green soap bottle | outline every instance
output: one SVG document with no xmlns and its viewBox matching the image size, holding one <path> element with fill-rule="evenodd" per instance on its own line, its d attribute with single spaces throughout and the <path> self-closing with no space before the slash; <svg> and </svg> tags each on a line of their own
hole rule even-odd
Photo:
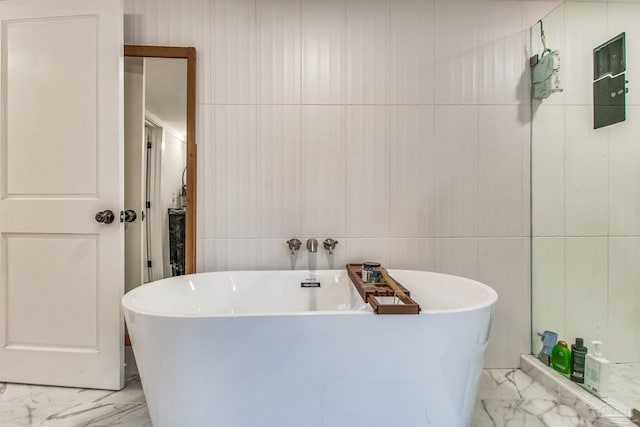
<svg viewBox="0 0 640 427">
<path fill-rule="evenodd" d="M 559 372 L 566 375 L 570 375 L 570 370 L 571 352 L 568 347 L 567 343 L 563 341 L 559 341 L 553 348 L 552 353 L 551 364 L 554 369 Z"/>
</svg>

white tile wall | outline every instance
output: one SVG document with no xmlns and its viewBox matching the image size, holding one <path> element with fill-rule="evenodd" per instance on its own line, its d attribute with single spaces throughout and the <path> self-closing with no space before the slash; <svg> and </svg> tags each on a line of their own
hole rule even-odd
<svg viewBox="0 0 640 427">
<path fill-rule="evenodd" d="M 564 55 L 565 60 L 561 62 L 565 70 L 564 78 L 565 94 L 565 101 L 567 105 L 592 105 L 593 59 L 593 48 L 607 41 L 607 4 L 603 2 L 593 3 L 565 2 L 565 29 L 566 33 Z"/>
<path fill-rule="evenodd" d="M 609 198 L 608 202 L 609 234 L 615 236 L 640 236 L 640 197 L 638 197 L 638 183 L 640 183 L 640 145 L 637 140 L 640 133 L 640 106 L 631 106 L 627 108 L 627 120 L 609 128 L 609 173 Z"/>
<path fill-rule="evenodd" d="M 523 169 L 523 157 L 528 157 L 526 142 L 529 138 L 529 127 L 519 120 L 519 106 L 481 106 L 479 110 L 478 131 L 479 142 L 478 153 L 478 184 L 479 236 L 528 236 L 529 222 L 524 223 L 527 194 L 522 191 L 525 174 L 529 173 Z"/>
<path fill-rule="evenodd" d="M 435 100 L 437 104 L 478 104 L 479 66 L 479 5 L 477 0 L 463 1 L 435 0 L 435 74 L 434 79 L 437 83 L 435 89 Z M 483 22 L 483 26 L 488 25 Z"/>
<path fill-rule="evenodd" d="M 302 106 L 302 149 L 301 153 L 302 187 L 302 231 L 312 236 L 345 236 L 346 228 L 346 155 L 345 132 L 345 106 Z"/>
<path fill-rule="evenodd" d="M 390 104 L 433 104 L 434 87 L 439 79 L 434 70 L 434 48 L 435 40 L 434 27 L 435 17 L 433 0 L 390 0 L 389 49 L 387 68 L 387 99 Z"/>
<path fill-rule="evenodd" d="M 347 2 L 346 29 L 346 87 L 348 104 L 387 104 L 387 65 L 389 61 L 389 28 L 390 0 L 354 0 Z"/>
<path fill-rule="evenodd" d="M 356 106 L 347 107 L 346 126 L 346 143 L 347 192 L 346 196 L 347 224 L 346 236 L 351 237 L 389 237 L 389 154 L 388 131 L 388 107 Z"/>
<path fill-rule="evenodd" d="M 565 151 L 565 204 L 566 210 L 565 229 L 568 236 L 602 236 L 607 234 L 608 222 L 608 128 L 593 130 L 593 108 L 589 106 L 566 106 L 565 111 L 566 116 Z"/>
<path fill-rule="evenodd" d="M 434 170 L 435 174 L 434 179 L 436 235 L 446 237 L 478 236 L 478 106 L 435 106 Z"/>
<path fill-rule="evenodd" d="M 607 343 L 609 335 L 608 320 L 608 267 L 608 237 L 567 237 L 565 243 L 565 341 L 573 342 L 575 337 L 583 337 L 587 342 L 596 339 Z"/>
<path fill-rule="evenodd" d="M 425 237 L 434 236 L 435 213 L 434 206 L 434 129 L 433 125 L 434 115 L 434 108 L 430 106 L 395 106 L 389 108 L 389 165 L 390 171 L 389 190 L 389 201 L 390 235 L 396 237 Z"/>
<path fill-rule="evenodd" d="M 634 325 L 640 325 L 640 286 L 640 276 L 640 237 L 635 237 L 613 237 L 609 239 L 609 262 L 608 313 L 609 341 L 604 350 L 609 358 L 615 358 L 615 362 L 638 362 L 638 356 L 640 352 L 640 335 L 633 329 Z"/>
<path fill-rule="evenodd" d="M 517 366 L 519 357 L 516 353 L 510 350 L 514 347 L 522 349 L 530 346 L 530 330 L 531 318 L 530 303 L 531 299 L 530 288 L 527 284 L 529 274 L 530 238 L 520 237 L 518 238 L 483 238 L 479 239 L 478 249 L 479 253 L 478 280 L 485 283 L 490 283 L 499 295 L 499 299 L 496 306 L 491 334 L 492 344 L 488 347 L 486 357 L 490 362 L 492 366 Z"/>
<path fill-rule="evenodd" d="M 275 237 L 287 240 L 292 236 L 297 236 L 301 235 L 302 202 L 301 181 L 302 171 L 300 162 L 301 156 L 301 130 L 300 125 L 301 107 L 294 105 L 259 105 L 258 110 L 257 127 L 257 211 L 261 215 L 256 215 L 260 237 L 267 238 Z"/>
<path fill-rule="evenodd" d="M 434 242 L 434 270 L 442 273 L 451 274 L 478 280 L 478 269 L 479 257 L 478 238 L 437 238 Z"/>
<path fill-rule="evenodd" d="M 303 51 L 302 60 L 302 103 L 307 104 L 344 104 L 345 96 L 345 39 L 346 5 L 345 0 L 328 0 L 324 1 L 302 0 L 302 47 Z"/>
<path fill-rule="evenodd" d="M 197 48 L 198 235 L 197 271 L 236 269 L 340 268 L 347 262 L 373 259 L 392 267 L 436 270 L 484 280 L 499 289 L 501 305 L 528 306 L 527 277 L 528 254 L 519 245 L 528 236 L 522 220 L 529 194 L 525 178 L 528 163 L 527 124 L 523 82 L 527 75 L 522 36 L 528 2 L 513 1 L 383 0 L 188 0 L 125 0 L 127 44 L 192 44 Z M 502 315 L 495 321 L 496 333 L 487 366 L 498 367 L 517 366 L 517 355 L 530 349 L 518 330 L 528 328 L 528 318 L 507 319 Z M 322 249 L 312 256 L 305 250 L 290 258 L 284 241 L 290 237 L 340 240 L 332 258 Z M 504 322 L 520 326 L 508 332 Z"/>
<path fill-rule="evenodd" d="M 212 5 L 212 35 L 213 39 L 212 48 L 212 77 L 214 82 L 213 95 L 215 104 L 256 104 L 256 77 L 257 73 L 256 60 L 256 0 L 213 0 Z"/>
<path fill-rule="evenodd" d="M 299 104 L 301 99 L 301 75 L 302 71 L 301 46 L 301 0 L 263 0 L 256 2 L 257 14 L 257 77 L 258 104 Z"/>
<path fill-rule="evenodd" d="M 640 29 L 637 24 L 637 20 L 640 15 L 640 4 L 624 3 L 616 3 L 612 2 L 607 4 L 607 26 L 608 32 L 606 38 L 607 40 L 616 36 L 623 32 L 626 32 L 626 41 L 633 43 L 626 48 L 635 50 L 635 40 L 640 40 Z M 627 76 L 636 76 L 640 74 L 640 57 L 636 54 L 627 54 L 626 59 Z M 627 95 L 627 105 L 632 106 L 640 106 L 640 93 L 635 89 L 636 85 L 632 84 L 631 89 Z"/>
<path fill-rule="evenodd" d="M 522 5 L 515 2 L 490 0 L 482 1 L 479 10 L 479 22 L 484 23 L 479 29 L 479 63 L 478 78 L 479 100 L 480 104 L 509 104 L 518 105 L 524 102 L 522 88 L 529 88 L 528 74 L 523 72 L 522 61 L 527 61 L 523 53 L 525 48 L 525 35 L 522 30 Z"/>
<path fill-rule="evenodd" d="M 208 221 L 212 221 L 214 234 L 207 237 L 224 238 L 254 238 L 257 234 L 258 217 L 255 213 L 257 205 L 256 194 L 256 176 L 257 170 L 256 151 L 256 106 L 240 105 L 220 105 L 213 108 L 213 117 L 209 118 L 212 122 L 214 138 L 213 156 L 208 166 L 213 168 L 213 195 L 208 196 L 212 201 L 212 211 L 208 212 Z"/>
<path fill-rule="evenodd" d="M 531 140 L 531 175 L 532 183 L 531 187 L 532 197 L 532 232 L 534 236 L 564 236 L 565 229 L 565 106 L 544 104 L 533 111 L 533 125 Z"/>
</svg>

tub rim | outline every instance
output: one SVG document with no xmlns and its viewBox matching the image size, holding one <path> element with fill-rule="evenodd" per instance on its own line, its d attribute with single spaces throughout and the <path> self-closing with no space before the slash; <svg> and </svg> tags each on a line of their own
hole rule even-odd
<svg viewBox="0 0 640 427">
<path fill-rule="evenodd" d="M 331 315 L 335 316 L 346 315 L 375 315 L 370 305 L 366 304 L 364 310 L 330 310 L 266 312 L 234 313 L 164 313 L 140 308 L 132 304 L 131 299 L 142 287 L 158 286 L 161 282 L 184 279 L 190 276 L 200 276 L 218 274 L 243 273 L 305 272 L 303 273 L 343 272 L 350 282 L 346 269 L 326 269 L 324 270 L 230 270 L 210 272 L 202 272 L 160 279 L 140 285 L 124 294 L 121 300 L 121 308 L 137 315 L 166 318 L 187 319 L 264 317 L 285 316 L 322 316 Z M 487 291 L 487 297 L 477 304 L 471 304 L 462 308 L 440 309 L 428 309 L 422 308 L 418 316 L 437 314 L 469 313 L 482 310 L 495 305 L 498 299 L 497 292 L 491 287 L 479 281 L 466 277 L 443 273 L 421 270 L 402 269 L 388 268 L 389 274 L 399 271 L 425 273 L 438 276 L 444 276 L 471 282 Z M 417 316 L 414 314 L 409 315 L 401 315 L 401 317 Z"/>
</svg>

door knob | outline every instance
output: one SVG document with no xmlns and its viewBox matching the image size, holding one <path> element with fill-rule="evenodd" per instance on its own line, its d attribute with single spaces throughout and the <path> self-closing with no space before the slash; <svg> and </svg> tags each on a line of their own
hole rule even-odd
<svg viewBox="0 0 640 427">
<path fill-rule="evenodd" d="M 120 216 L 121 222 L 125 222 L 130 223 L 135 221 L 137 217 L 137 215 L 135 211 L 130 209 L 125 211 L 121 211 Z"/>
<path fill-rule="evenodd" d="M 113 223 L 114 217 L 114 213 L 110 210 L 103 210 L 105 211 L 97 212 L 95 216 L 95 220 L 100 223 L 109 224 Z"/>
</svg>

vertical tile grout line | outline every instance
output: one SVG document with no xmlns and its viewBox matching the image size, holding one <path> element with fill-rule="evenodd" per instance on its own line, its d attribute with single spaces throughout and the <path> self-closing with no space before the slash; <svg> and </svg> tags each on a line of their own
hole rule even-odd
<svg viewBox="0 0 640 427">
<path fill-rule="evenodd" d="M 344 225 L 344 235 L 350 235 L 350 228 L 348 219 L 349 213 L 348 197 L 350 180 L 348 173 L 347 126 L 347 115 L 346 82 L 346 60 L 347 38 L 347 16 L 348 12 L 347 3 L 348 0 L 344 0 L 344 16 L 342 48 L 341 63 L 342 91 L 341 96 L 341 108 L 342 112 L 341 116 L 342 120 L 343 144 L 342 150 L 343 148 L 344 174 L 344 209 L 343 213 Z"/>
<path fill-rule="evenodd" d="M 476 174 L 475 179 L 476 183 L 475 194 L 475 228 L 476 244 L 477 264 L 476 279 L 480 281 L 480 266 L 481 262 L 480 251 L 480 192 L 480 131 L 480 79 L 480 27 L 481 23 L 480 16 L 480 1 L 476 0 L 476 20 L 477 24 L 476 47 L 476 59 L 475 63 L 476 69 L 476 73 L 475 77 L 476 83 L 476 98 L 475 103 L 477 124 L 476 133 Z"/>
<path fill-rule="evenodd" d="M 392 186 L 391 171 L 392 165 L 391 152 L 392 148 L 391 135 L 391 108 L 388 94 L 389 80 L 389 71 L 388 64 L 390 60 L 390 53 L 391 49 L 390 45 L 391 35 L 391 0 L 386 0 L 386 10 L 387 14 L 386 19 L 385 60 L 385 71 L 384 75 L 385 81 L 384 91 L 382 99 L 382 103 L 385 127 L 385 134 L 384 143 L 386 148 L 387 164 L 386 186 L 387 190 L 386 211 L 386 220 L 384 237 L 387 239 L 387 249 L 392 237 L 391 228 L 391 216 Z M 391 255 L 388 251 L 388 261 L 390 264 Z M 374 104 L 375 102 L 375 94 L 374 96 Z"/>
<path fill-rule="evenodd" d="M 563 266 L 563 331 L 566 334 L 567 322 L 567 245 L 568 241 L 567 236 L 567 213 L 566 209 L 567 187 L 567 178 L 566 174 L 567 170 L 567 110 L 566 95 L 565 93 L 562 101 L 563 111 L 563 125 L 562 129 L 563 133 L 563 231 L 562 229 L 564 245 L 563 255 L 564 259 Z M 566 5 L 563 3 L 563 47 L 565 51 L 567 46 L 566 29 Z"/>
<path fill-rule="evenodd" d="M 298 0 L 298 20 L 299 26 L 298 30 L 299 44 L 298 48 L 299 54 L 299 67 L 298 71 L 300 76 L 299 81 L 298 108 L 298 133 L 297 137 L 298 151 L 298 176 L 296 177 L 298 182 L 298 221 L 296 234 L 302 235 L 303 229 L 303 172 L 304 168 L 303 163 L 304 159 L 303 154 L 303 84 L 303 64 L 304 60 L 303 55 L 303 30 L 302 26 L 303 0 Z"/>
<path fill-rule="evenodd" d="M 431 240 L 431 250 L 430 269 L 435 270 L 436 256 L 436 236 L 435 203 L 435 196 L 436 192 L 435 183 L 435 167 L 436 137 L 435 133 L 436 95 L 435 77 L 436 71 L 436 20 L 437 0 L 433 0 L 430 12 L 431 16 L 431 26 L 432 30 L 431 43 L 431 66 L 432 76 L 431 103 L 431 148 L 430 159 L 431 165 L 430 169 L 431 189 L 428 196 L 430 199 L 430 221 L 427 235 Z"/>
<path fill-rule="evenodd" d="M 606 330 L 607 334 L 606 339 L 610 342 L 611 338 L 609 334 L 609 326 L 610 300 L 609 296 L 611 271 L 611 258 L 610 254 L 611 246 L 610 211 L 610 196 L 611 190 L 610 175 L 611 167 L 610 144 L 610 130 L 608 129 L 606 134 L 607 138 L 606 144 L 607 154 L 607 197 L 606 202 L 607 208 L 606 220 L 607 227 L 606 250 L 606 260 L 607 272 L 605 285 L 606 295 Z M 606 11 L 605 15 L 607 19 L 606 23 L 607 33 L 606 37 L 609 38 L 610 34 L 609 23 L 609 3 L 605 4 Z M 595 105 L 595 98 L 593 102 Z"/>
<path fill-rule="evenodd" d="M 259 179 L 258 174 L 258 139 L 259 135 L 258 128 L 258 105 L 259 101 L 258 96 L 258 36 L 258 9 L 257 0 L 253 0 L 254 10 L 254 21 L 253 44 L 253 51 L 252 53 L 254 65 L 254 96 L 253 100 L 254 116 L 254 137 L 254 175 L 254 208 L 257 213 L 259 200 L 258 194 L 258 183 Z M 257 219 L 254 219 L 253 230 L 254 251 L 252 262 L 255 266 L 258 250 L 258 239 L 261 239 L 263 235 L 270 235 L 274 233 L 264 233 L 261 225 Z"/>
</svg>

